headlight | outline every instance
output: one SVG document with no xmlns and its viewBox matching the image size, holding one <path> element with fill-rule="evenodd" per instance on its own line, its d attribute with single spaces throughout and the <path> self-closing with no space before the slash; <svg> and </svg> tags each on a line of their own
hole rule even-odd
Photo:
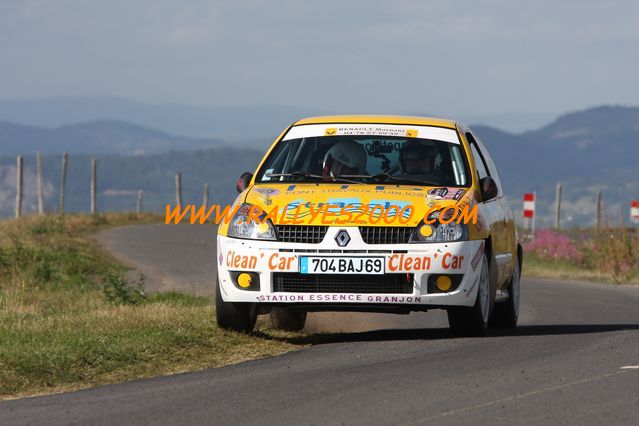
<svg viewBox="0 0 639 426">
<path fill-rule="evenodd" d="M 466 224 L 460 223 L 459 224 L 454 221 L 445 225 L 439 221 L 439 211 L 430 214 L 428 218 L 429 220 L 437 219 L 431 224 L 426 224 L 422 222 L 417 226 L 411 235 L 409 242 L 412 243 L 437 243 L 468 240 L 468 229 Z"/>
<path fill-rule="evenodd" d="M 275 232 L 270 220 L 259 222 L 253 221 L 255 220 L 248 221 L 248 214 L 251 206 L 247 204 L 243 204 L 231 220 L 229 224 L 228 235 L 230 237 L 246 239 L 276 240 Z"/>
</svg>

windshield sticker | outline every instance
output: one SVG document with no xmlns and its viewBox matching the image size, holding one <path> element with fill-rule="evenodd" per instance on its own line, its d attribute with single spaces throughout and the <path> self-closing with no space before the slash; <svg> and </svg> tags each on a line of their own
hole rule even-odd
<svg viewBox="0 0 639 426">
<path fill-rule="evenodd" d="M 463 196 L 466 191 L 465 189 L 459 189 L 453 196 L 452 198 L 455 200 L 459 200 Z"/>
<path fill-rule="evenodd" d="M 466 189 L 462 189 L 454 187 L 439 187 L 428 190 L 427 197 L 432 199 L 441 200 L 460 200 L 466 192 Z"/>
<path fill-rule="evenodd" d="M 457 133 L 455 129 L 445 128 L 430 126 L 414 126 L 371 124 L 316 124 L 312 125 L 305 125 L 295 126 L 288 131 L 282 140 L 288 140 L 312 137 L 333 136 L 370 136 L 403 137 L 429 139 L 439 140 L 456 144 L 460 143 Z"/>
<path fill-rule="evenodd" d="M 266 170 L 264 175 L 262 179 L 266 181 L 272 179 L 270 178 L 272 177 L 268 176 L 274 172 L 274 169 L 272 168 L 270 168 Z"/>
<path fill-rule="evenodd" d="M 434 188 L 428 191 L 428 195 L 430 195 L 441 198 L 444 198 L 448 192 L 448 188 L 444 187 L 440 187 L 442 188 Z"/>
</svg>

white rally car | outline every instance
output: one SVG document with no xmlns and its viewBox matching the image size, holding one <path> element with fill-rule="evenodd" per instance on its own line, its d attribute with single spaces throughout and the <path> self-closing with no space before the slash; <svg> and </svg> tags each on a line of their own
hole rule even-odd
<svg viewBox="0 0 639 426">
<path fill-rule="evenodd" d="M 451 330 L 462 335 L 484 335 L 488 326 L 516 327 L 519 309 L 519 292 L 522 250 L 517 237 L 513 213 L 503 193 L 496 168 L 485 148 L 469 128 L 458 122 L 420 117 L 382 116 L 335 116 L 304 119 L 293 124 L 278 137 L 254 173 L 245 172 L 238 180 L 239 195 L 234 204 L 235 214 L 228 223 L 222 223 L 218 230 L 216 312 L 219 327 L 247 332 L 254 328 L 257 313 L 276 308 L 294 329 L 303 327 L 306 312 L 335 310 L 404 313 L 439 308 L 447 309 Z"/>
</svg>

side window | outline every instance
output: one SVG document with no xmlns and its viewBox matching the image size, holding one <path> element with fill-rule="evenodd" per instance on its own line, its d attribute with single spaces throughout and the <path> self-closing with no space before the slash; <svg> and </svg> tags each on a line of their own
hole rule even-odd
<svg viewBox="0 0 639 426">
<path fill-rule="evenodd" d="M 470 145 L 472 153 L 476 168 L 478 173 L 479 179 L 483 179 L 484 177 L 489 176 L 488 170 L 486 166 L 482 157 L 478 151 L 476 145 L 473 140 Z M 469 141 L 471 140 L 469 137 Z"/>
<path fill-rule="evenodd" d="M 469 132 L 467 132 L 466 137 L 470 144 L 473 155 L 477 164 L 479 176 L 480 179 L 486 176 L 491 176 L 494 180 L 498 188 L 499 193 L 498 197 L 502 197 L 503 195 L 501 182 L 497 170 L 493 161 L 484 145 Z M 482 175 L 482 166 L 485 174 Z M 482 161 L 477 161 L 479 157 Z"/>
</svg>

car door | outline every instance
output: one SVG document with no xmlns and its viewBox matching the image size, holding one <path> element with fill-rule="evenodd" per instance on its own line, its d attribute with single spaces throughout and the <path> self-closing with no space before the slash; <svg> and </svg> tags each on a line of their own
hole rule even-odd
<svg viewBox="0 0 639 426">
<path fill-rule="evenodd" d="M 498 269 L 498 286 L 502 287 L 507 281 L 512 274 L 513 254 L 511 238 L 509 236 L 509 228 L 514 225 L 514 217 L 510 208 L 504 196 L 500 178 L 493 161 L 485 146 L 475 137 L 471 131 L 466 131 L 466 137 L 470 145 L 473 156 L 478 169 L 479 179 L 489 175 L 495 182 L 498 189 L 498 193 L 497 197 L 484 203 L 490 213 L 491 232 L 494 253 Z"/>
</svg>

